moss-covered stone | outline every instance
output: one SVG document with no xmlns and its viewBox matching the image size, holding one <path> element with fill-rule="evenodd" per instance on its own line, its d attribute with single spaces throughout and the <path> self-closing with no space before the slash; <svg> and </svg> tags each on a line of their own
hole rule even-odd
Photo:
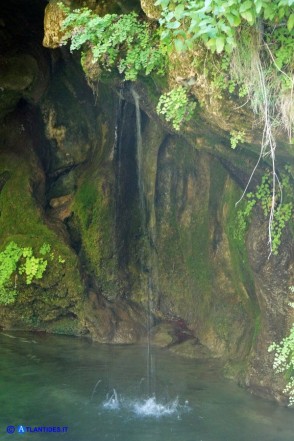
<svg viewBox="0 0 294 441">
<path fill-rule="evenodd" d="M 159 270 L 159 302 L 161 310 L 167 314 L 182 317 L 198 337 L 214 354 L 237 357 L 246 357 L 250 351 L 257 308 L 253 281 L 244 244 L 233 244 L 236 211 L 234 205 L 239 194 L 238 188 L 228 176 L 226 170 L 212 157 L 197 153 L 179 139 L 174 139 L 163 146 L 159 156 L 156 199 L 157 243 Z"/>
<path fill-rule="evenodd" d="M 43 91 L 46 84 L 45 72 L 40 72 L 40 68 L 36 59 L 28 53 L 26 54 L 8 55 L 0 60 L 0 95 L 1 99 L 0 110 L 0 118 L 13 111 L 16 107 L 20 99 L 23 98 L 32 101 L 38 100 Z M 42 81 L 39 76 L 43 76 Z"/>
<path fill-rule="evenodd" d="M 204 360 L 202 359 L 213 358 L 214 354 L 206 347 L 200 344 L 197 340 L 193 339 L 190 339 L 182 343 L 172 346 L 168 349 L 172 352 L 176 354 L 186 358 L 199 359 Z"/>
<path fill-rule="evenodd" d="M 119 291 L 117 283 L 117 260 L 115 246 L 115 235 L 113 219 L 114 219 L 113 202 L 111 196 L 112 179 L 111 175 L 107 173 L 105 169 L 103 175 L 101 169 L 99 174 L 95 169 L 90 169 L 80 178 L 78 190 L 75 196 L 72 208 L 73 216 L 71 220 L 73 227 L 79 231 L 81 242 L 81 249 L 80 253 L 83 264 L 87 266 L 87 271 L 95 280 L 97 285 L 103 294 L 109 298 L 115 298 Z"/>
<path fill-rule="evenodd" d="M 43 209 L 40 203 L 44 189 L 44 176 L 38 160 L 33 150 L 33 146 L 25 126 L 22 129 L 21 137 L 16 129 L 11 130 L 10 122 L 15 125 L 16 121 L 7 121 L 6 126 L 2 126 L 1 131 L 2 139 L 5 139 L 5 145 L 1 152 L 0 175 L 6 174 L 8 178 L 0 191 L 0 210 L 1 248 L 11 241 L 15 241 L 18 245 L 32 247 L 35 253 L 39 250 L 43 243 L 48 243 L 51 247 L 51 254 L 48 258 L 48 266 L 42 279 L 34 282 L 30 285 L 26 285 L 24 278 L 18 277 L 16 284 L 18 294 L 15 304 L 0 308 L 0 325 L 6 327 L 28 328 L 30 329 L 37 328 L 45 322 L 54 320 L 59 317 L 68 315 L 69 311 L 75 312 L 82 298 L 83 288 L 80 277 L 78 262 L 76 257 L 62 235 L 62 229 L 58 229 L 57 225 L 49 225 L 46 221 Z"/>
<path fill-rule="evenodd" d="M 167 77 L 142 79 L 132 86 L 140 96 L 143 143 L 143 170 L 144 204 L 139 196 L 136 156 L 136 115 L 132 90 L 128 82 L 122 88 L 120 75 L 107 72 L 103 76 L 87 55 L 82 60 L 92 91 L 87 87 L 81 70 L 65 48 L 51 53 L 52 81 L 41 103 L 47 141 L 33 131 L 40 121 L 26 112 L 26 101 L 38 103 L 47 82 L 40 80 L 44 59 L 30 52 L 20 56 L 17 48 L 2 60 L 0 117 L 18 108 L 18 115 L 14 120 L 7 118 L 1 127 L 0 202 L 1 250 L 11 239 L 23 246 L 32 246 L 35 252 L 47 241 L 55 252 L 42 280 L 28 286 L 20 277 L 17 281 L 19 294 L 14 305 L 0 308 L 0 325 L 76 335 L 85 334 L 100 342 L 131 343 L 144 339 L 148 325 L 145 310 L 152 309 L 151 323 L 155 322 L 154 339 L 157 344 L 170 347 L 177 353 L 191 357 L 225 357 L 227 374 L 256 389 L 264 387 L 267 394 L 280 398 L 283 380 L 276 381 L 272 374 L 272 360 L 267 351 L 269 343 L 280 340 L 291 325 L 293 316 L 289 314 L 287 290 L 293 273 L 293 237 L 288 230 L 283 240 L 281 256 L 268 259 L 266 247 L 266 227 L 256 210 L 251 226 L 242 237 L 236 233 L 236 204 L 254 166 L 259 147 L 260 132 L 252 128 L 252 114 L 232 97 L 216 93 L 212 79 L 203 74 L 204 66 L 209 70 L 215 60 L 208 60 L 201 46 L 193 54 L 170 52 Z M 165 122 L 161 121 L 155 110 L 160 93 L 180 84 L 186 85 L 200 104 L 198 113 L 178 134 Z M 46 46 L 57 47 L 61 37 L 60 27 L 62 16 L 53 0 L 46 10 Z M 99 13 L 127 11 L 140 5 L 139 1 L 65 1 L 71 6 L 88 5 Z M 234 151 L 228 146 L 230 129 L 245 130 L 247 144 Z M 18 39 L 21 48 L 31 33 L 28 25 L 22 23 L 27 32 L 16 38 L 6 37 L 1 26 L 0 33 L 10 47 Z M 153 1 L 142 0 L 142 7 L 150 17 L 157 17 Z M 180 338 L 171 323 L 180 318 L 186 327 Z M 5 17 L 10 32 L 16 23 Z M 293 156 L 288 146 L 283 160 Z M 35 153 L 37 145 L 44 169 Z M 20 7 L 24 2 L 13 0 Z M 99 75 L 103 84 L 96 84 Z M 87 291 L 84 298 L 83 281 Z"/>
</svg>

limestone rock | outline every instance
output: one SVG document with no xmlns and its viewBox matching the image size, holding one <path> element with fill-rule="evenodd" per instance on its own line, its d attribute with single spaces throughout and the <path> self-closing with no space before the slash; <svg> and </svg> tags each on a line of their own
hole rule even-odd
<svg viewBox="0 0 294 441">
<path fill-rule="evenodd" d="M 0 305 L 0 324 L 5 328 L 36 329 L 43 329 L 45 322 L 53 322 L 71 314 L 75 314 L 78 305 L 81 301 L 83 287 L 79 272 L 77 258 L 65 239 L 64 228 L 61 224 L 57 226 L 49 223 L 43 209 L 45 198 L 45 177 L 39 160 L 36 154 L 36 139 L 42 139 L 41 135 L 30 131 L 30 125 L 35 116 L 30 108 L 22 108 L 20 112 L 14 112 L 0 128 L 1 139 L 5 141 L 5 148 L 0 150 L 0 172 L 2 187 L 0 194 L 0 225 L 2 241 L 2 246 L 14 240 L 19 246 L 30 246 L 36 254 L 44 243 L 48 243 L 51 248 L 50 257 L 46 256 L 48 260 L 47 267 L 42 279 L 36 280 L 30 285 L 25 284 L 25 277 L 18 277 L 17 284 L 18 295 L 14 304 L 6 306 Z M 22 129 L 18 130 L 19 125 Z"/>
<path fill-rule="evenodd" d="M 98 294 L 92 291 L 89 295 L 89 299 L 85 302 L 84 309 L 84 325 L 89 331 L 93 340 L 98 342 L 119 344 L 124 343 L 136 343 L 140 341 L 145 332 L 145 328 L 142 325 L 142 311 L 138 308 L 133 309 L 132 307 L 125 302 L 110 303 Z"/>
<path fill-rule="evenodd" d="M 51 212 L 51 216 L 60 220 L 63 221 L 68 218 L 69 218 L 72 213 L 72 209 L 73 195 L 72 194 L 68 195 L 61 196 L 57 198 L 52 198 L 50 201 L 50 205 L 52 208 Z"/>
<path fill-rule="evenodd" d="M 58 1 L 51 1 L 47 6 L 45 10 L 44 23 L 44 36 L 43 43 L 44 47 L 51 48 L 55 48 L 59 47 L 62 41 L 62 37 L 64 36 L 64 32 L 61 28 L 62 21 L 65 19 L 65 15 L 58 5 Z"/>
<path fill-rule="evenodd" d="M 141 7 L 147 16 L 152 19 L 159 19 L 161 14 L 161 8 L 157 6 L 155 6 L 154 1 L 155 0 L 141 0 Z"/>
<path fill-rule="evenodd" d="M 187 358 L 197 359 L 201 359 L 212 358 L 216 356 L 212 352 L 206 347 L 200 344 L 198 340 L 192 339 L 190 339 L 180 344 L 174 345 L 169 348 L 170 351 L 174 353 Z"/>
</svg>

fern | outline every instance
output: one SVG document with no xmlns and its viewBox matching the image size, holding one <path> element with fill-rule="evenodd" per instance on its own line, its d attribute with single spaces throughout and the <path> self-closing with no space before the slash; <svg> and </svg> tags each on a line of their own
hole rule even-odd
<svg viewBox="0 0 294 441">
<path fill-rule="evenodd" d="M 73 11 L 60 4 L 67 16 L 63 23 L 63 27 L 65 34 L 62 44 L 66 44 L 70 39 L 70 51 L 82 49 L 84 51 L 91 50 L 93 63 L 97 63 L 103 69 L 108 71 L 116 68 L 120 74 L 123 74 L 126 80 L 136 80 L 139 74 L 149 75 L 151 73 L 164 74 L 165 57 L 159 38 L 158 32 L 150 27 L 148 23 L 140 21 L 137 13 L 132 13 L 123 15 L 111 14 L 107 14 L 102 17 L 98 16 L 87 8 L 79 9 Z"/>
</svg>

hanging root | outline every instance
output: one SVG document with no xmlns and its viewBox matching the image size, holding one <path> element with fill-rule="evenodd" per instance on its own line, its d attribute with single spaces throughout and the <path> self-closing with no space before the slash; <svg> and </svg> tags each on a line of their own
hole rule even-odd
<svg viewBox="0 0 294 441">
<path fill-rule="evenodd" d="M 277 191 L 279 194 L 280 205 L 282 200 L 282 187 L 276 171 L 276 140 L 273 128 L 282 128 L 287 131 L 290 141 L 292 136 L 292 129 L 294 125 L 294 114 L 293 93 L 294 85 L 293 78 L 291 78 L 276 65 L 274 58 L 267 44 L 263 41 L 261 32 L 257 31 L 256 35 L 250 35 L 247 42 L 241 41 L 235 51 L 233 55 L 231 66 L 231 76 L 238 84 L 242 84 L 246 86 L 249 99 L 253 110 L 260 118 L 263 128 L 262 139 L 260 149 L 260 154 L 241 197 L 237 202 L 236 205 L 243 199 L 247 191 L 251 181 L 262 158 L 269 156 L 271 162 L 272 190 L 268 226 L 268 242 L 270 251 L 269 258 L 273 251 L 273 240 L 274 220 L 276 208 Z M 281 82 L 277 80 L 277 72 L 287 77 L 287 80 L 291 81 L 291 89 L 283 94 L 281 88 Z M 270 58 L 265 56 L 264 48 L 266 48 Z M 275 70 L 269 68 L 273 63 L 276 68 Z"/>
</svg>

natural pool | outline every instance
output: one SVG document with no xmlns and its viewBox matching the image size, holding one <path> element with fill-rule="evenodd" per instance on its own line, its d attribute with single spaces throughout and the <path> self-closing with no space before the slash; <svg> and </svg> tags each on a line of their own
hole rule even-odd
<svg viewBox="0 0 294 441">
<path fill-rule="evenodd" d="M 282 408 L 252 396 L 221 376 L 216 364 L 208 361 L 202 362 L 184 359 L 164 351 L 153 349 L 154 371 L 153 386 L 157 397 L 146 402 L 146 347 L 98 345 L 83 339 L 66 337 L 6 332 L 0 335 L 1 358 L 0 363 L 0 440 L 22 439 L 32 441 L 62 440 L 79 441 L 284 441 L 294 441 L 294 410 Z M 54 426 L 69 427 L 65 433 L 6 433 L 7 425 L 20 426 Z"/>
</svg>

